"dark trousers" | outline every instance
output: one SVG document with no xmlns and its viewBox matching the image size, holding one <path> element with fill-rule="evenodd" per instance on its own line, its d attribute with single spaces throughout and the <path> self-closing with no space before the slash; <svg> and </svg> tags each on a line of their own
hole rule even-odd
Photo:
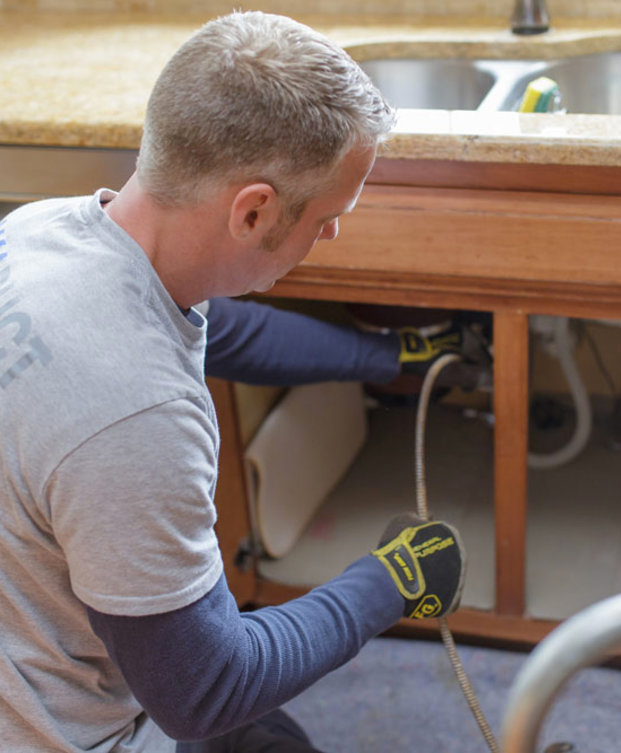
<svg viewBox="0 0 621 753">
<path fill-rule="evenodd" d="M 304 732 L 294 720 L 282 710 L 278 709 L 255 721 L 223 735 L 207 741 L 195 742 L 181 742 L 177 744 L 177 753 L 322 753 L 313 747 Z"/>
</svg>

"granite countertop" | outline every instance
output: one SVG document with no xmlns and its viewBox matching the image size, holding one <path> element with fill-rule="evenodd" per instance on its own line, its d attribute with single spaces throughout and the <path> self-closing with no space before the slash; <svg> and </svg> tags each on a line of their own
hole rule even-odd
<svg viewBox="0 0 621 753">
<path fill-rule="evenodd" d="M 138 148 L 145 105 L 153 82 L 169 56 L 206 18 L 186 15 L 179 18 L 113 14 L 30 14 L 0 12 L 4 43 L 0 49 L 0 84 L 4 98 L 0 118 L 0 144 L 130 148 Z M 381 150 L 385 158 L 401 158 L 553 164 L 621 165 L 621 116 L 573 115 L 526 115 L 510 112 L 483 113 L 470 111 L 402 110 L 395 132 Z M 441 19 L 428 19 L 418 25 L 396 18 L 366 17 L 362 24 L 359 17 L 319 18 L 299 18 L 339 41 L 357 60 L 391 56 L 548 59 L 568 55 L 621 50 L 621 19 L 615 24 L 590 21 L 557 21 L 551 32 L 533 37 L 517 37 L 501 25 L 471 20 L 456 27 Z"/>
</svg>

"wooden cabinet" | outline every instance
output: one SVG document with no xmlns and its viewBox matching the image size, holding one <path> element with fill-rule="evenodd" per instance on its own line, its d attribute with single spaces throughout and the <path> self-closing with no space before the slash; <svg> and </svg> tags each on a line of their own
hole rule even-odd
<svg viewBox="0 0 621 753">
<path fill-rule="evenodd" d="M 494 416 L 495 608 L 489 612 L 463 608 L 449 619 L 455 634 L 465 639 L 486 639 L 514 645 L 537 642 L 557 624 L 551 620 L 533 620 L 525 613 L 525 555 L 527 480 L 528 383 L 528 315 L 548 314 L 590 318 L 621 318 L 621 264 L 617 261 L 621 240 L 621 168 L 503 164 L 483 164 L 379 159 L 361 196 L 355 212 L 342 219 L 339 236 L 334 242 L 318 244 L 308 258 L 274 288 L 273 295 L 304 299 L 479 310 L 493 313 L 495 358 L 494 373 Z M 210 379 L 222 427 L 221 477 L 216 499 L 220 516 L 218 526 L 229 582 L 240 603 L 271 604 L 299 595 L 300 589 L 279 585 L 258 577 L 250 559 L 239 555 L 239 547 L 250 531 L 242 468 L 242 451 L 232 385 Z M 399 629 L 414 633 L 435 631 L 435 625 L 403 623 Z"/>
</svg>

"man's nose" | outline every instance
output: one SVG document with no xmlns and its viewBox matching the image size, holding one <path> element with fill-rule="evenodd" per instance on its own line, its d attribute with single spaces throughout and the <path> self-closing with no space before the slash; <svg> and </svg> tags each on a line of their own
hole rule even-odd
<svg viewBox="0 0 621 753">
<path fill-rule="evenodd" d="M 319 240 L 331 240 L 335 239 L 338 235 L 339 226 L 338 225 L 338 219 L 334 219 L 324 225 Z"/>
</svg>

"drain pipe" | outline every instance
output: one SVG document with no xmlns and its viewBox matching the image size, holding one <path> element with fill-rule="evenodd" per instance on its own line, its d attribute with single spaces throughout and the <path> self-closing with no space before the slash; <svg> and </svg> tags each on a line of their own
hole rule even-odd
<svg viewBox="0 0 621 753">
<path fill-rule="evenodd" d="M 574 402 L 576 414 L 576 422 L 573 434 L 569 441 L 557 451 L 549 453 L 539 453 L 529 452 L 528 457 L 528 466 L 535 469 L 546 469 L 558 467 L 572 460 L 582 452 L 589 440 L 592 429 L 592 412 L 589 395 L 583 383 L 573 355 L 574 345 L 571 337 L 569 317 L 532 316 L 530 320 L 531 329 L 542 337 L 543 344 L 550 354 L 558 359 Z"/>
<path fill-rule="evenodd" d="M 534 753 L 538 734 L 548 709 L 561 688 L 578 670 L 595 664 L 606 656 L 621 640 L 621 596 L 613 596 L 588 607 L 570 618 L 551 633 L 536 647 L 523 666 L 511 689 L 502 729 L 502 753 Z"/>
</svg>

